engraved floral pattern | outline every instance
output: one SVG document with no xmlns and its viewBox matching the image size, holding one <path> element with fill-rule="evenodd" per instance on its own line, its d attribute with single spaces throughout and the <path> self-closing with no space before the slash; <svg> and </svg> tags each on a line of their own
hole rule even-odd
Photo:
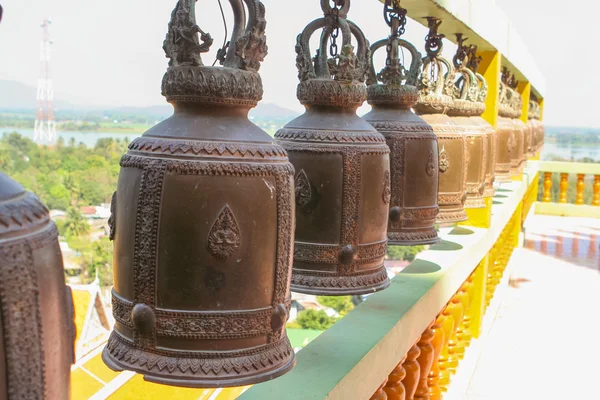
<svg viewBox="0 0 600 400">
<path fill-rule="evenodd" d="M 450 161 L 447 152 L 446 152 L 444 147 L 441 148 L 439 155 L 439 168 L 440 172 L 444 173 L 447 172 L 450 166 Z"/>
<path fill-rule="evenodd" d="M 430 151 L 426 167 L 426 171 L 427 175 L 431 177 L 434 175 L 435 169 L 435 163 L 433 151 Z"/>
<path fill-rule="evenodd" d="M 305 206 L 310 202 L 312 195 L 312 191 L 310 182 L 304 170 L 303 169 L 296 175 L 295 188 L 296 204 L 301 207 Z"/>
<path fill-rule="evenodd" d="M 384 188 L 382 196 L 383 201 L 385 204 L 389 204 L 391 199 L 390 172 L 386 170 L 384 176 Z"/>
</svg>

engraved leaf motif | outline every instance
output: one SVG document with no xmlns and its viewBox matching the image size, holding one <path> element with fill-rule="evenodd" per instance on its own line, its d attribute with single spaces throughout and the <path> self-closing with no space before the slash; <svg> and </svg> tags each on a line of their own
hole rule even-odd
<svg viewBox="0 0 600 400">
<path fill-rule="evenodd" d="M 426 172 L 428 176 L 432 177 L 434 173 L 435 169 L 435 166 L 434 155 L 433 151 L 430 151 L 426 167 Z"/>
<path fill-rule="evenodd" d="M 225 205 L 219 214 L 209 233 L 208 242 L 208 248 L 212 254 L 220 258 L 229 258 L 233 253 L 241 244 L 241 232 L 237 221 L 230 207 L 226 203 Z"/>
<path fill-rule="evenodd" d="M 296 201 L 297 205 L 302 207 L 309 203 L 312 196 L 312 191 L 310 183 L 308 178 L 303 168 L 297 175 L 295 181 L 295 191 Z"/>
<path fill-rule="evenodd" d="M 448 170 L 450 166 L 450 162 L 447 154 L 444 147 L 443 146 L 439 154 L 439 168 L 440 172 L 444 173 Z"/>
<path fill-rule="evenodd" d="M 384 188 L 382 196 L 382 198 L 385 204 L 389 204 L 391 199 L 390 175 L 390 171 L 385 171 L 384 178 Z"/>
</svg>

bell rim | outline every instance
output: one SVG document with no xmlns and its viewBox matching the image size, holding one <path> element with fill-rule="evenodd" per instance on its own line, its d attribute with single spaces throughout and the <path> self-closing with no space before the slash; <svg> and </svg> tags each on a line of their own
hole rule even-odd
<svg viewBox="0 0 600 400">
<path fill-rule="evenodd" d="M 449 226 L 447 224 L 454 224 L 468 220 L 468 217 L 464 208 L 458 209 L 451 209 L 447 210 L 441 209 L 435 222 L 440 226 Z"/>
<path fill-rule="evenodd" d="M 339 285 L 321 286 L 311 286 L 294 283 L 294 273 L 292 276 L 292 282 L 290 288 L 292 292 L 311 295 L 341 296 L 352 295 L 360 295 L 371 294 L 385 289 L 390 286 L 390 281 L 383 263 L 380 267 L 373 269 L 373 272 L 367 275 L 359 275 L 360 277 L 375 276 L 381 273 L 385 273 L 385 279 L 374 284 L 358 287 L 347 286 L 341 287 Z M 346 278 L 350 279 L 356 276 L 348 275 L 335 275 L 327 276 L 319 275 L 303 274 L 303 276 L 320 279 L 325 282 L 329 280 L 338 280 L 341 278 Z"/>
<path fill-rule="evenodd" d="M 441 238 L 437 235 L 437 230 L 436 232 L 436 237 L 431 239 L 423 240 L 401 241 L 403 240 L 393 240 L 389 239 L 388 242 L 389 246 L 390 245 L 409 246 L 428 245 L 432 245 L 437 244 L 441 242 Z"/>
<path fill-rule="evenodd" d="M 239 377 L 228 377 L 207 379 L 208 374 L 192 378 L 174 377 L 169 377 L 165 374 L 160 374 L 153 373 L 142 367 L 136 366 L 131 363 L 119 362 L 111 353 L 106 345 L 102 352 L 102 359 L 106 366 L 112 370 L 117 372 L 122 371 L 131 371 L 143 376 L 144 381 L 171 386 L 194 388 L 217 388 L 243 386 L 261 383 L 279 377 L 290 371 L 296 365 L 296 357 L 290 342 L 286 335 L 284 340 L 282 340 L 284 346 L 289 348 L 289 353 L 288 360 L 276 367 L 270 370 L 251 374 L 247 374 Z M 127 345 L 132 350 L 147 354 L 155 354 L 150 351 L 134 348 L 133 346 Z M 203 373 L 201 367 L 198 372 Z M 202 360 L 199 356 L 196 360 Z"/>
</svg>

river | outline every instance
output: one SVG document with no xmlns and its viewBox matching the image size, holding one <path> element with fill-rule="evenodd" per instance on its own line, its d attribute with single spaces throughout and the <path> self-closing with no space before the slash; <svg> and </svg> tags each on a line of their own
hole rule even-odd
<svg viewBox="0 0 600 400">
<path fill-rule="evenodd" d="M 585 147 L 559 146 L 554 143 L 545 143 L 542 153 L 542 159 L 547 159 L 551 156 L 557 156 L 569 160 L 578 160 L 587 157 L 600 162 L 600 148 L 596 147 Z M 76 143 L 84 143 L 86 146 L 93 147 L 98 139 L 105 138 L 117 138 L 121 139 L 126 138 L 131 141 L 135 138 L 141 136 L 141 133 L 89 132 L 67 131 L 58 131 L 57 137 L 63 138 L 66 144 L 71 138 L 75 139 Z M 17 132 L 24 136 L 33 140 L 34 135 L 32 129 L 0 128 L 0 135 L 7 132 Z"/>
</svg>

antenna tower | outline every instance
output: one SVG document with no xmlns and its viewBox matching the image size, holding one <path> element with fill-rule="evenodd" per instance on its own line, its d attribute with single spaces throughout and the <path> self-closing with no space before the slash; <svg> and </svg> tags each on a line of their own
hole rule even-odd
<svg viewBox="0 0 600 400">
<path fill-rule="evenodd" d="M 56 141 L 56 123 L 54 117 L 54 98 L 53 85 L 51 77 L 51 47 L 52 43 L 49 32 L 50 18 L 45 18 L 41 25 L 42 31 L 42 35 L 40 51 L 40 76 L 38 81 L 37 94 L 36 116 L 34 132 L 34 139 L 37 144 L 48 144 L 53 145 Z"/>
</svg>

